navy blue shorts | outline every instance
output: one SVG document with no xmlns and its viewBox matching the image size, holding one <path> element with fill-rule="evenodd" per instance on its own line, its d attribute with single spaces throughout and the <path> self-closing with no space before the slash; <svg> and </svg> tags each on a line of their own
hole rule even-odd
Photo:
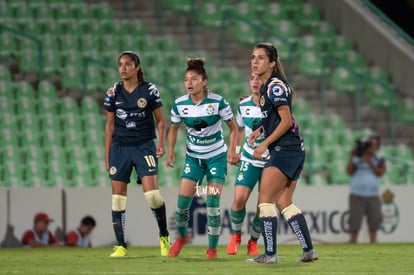
<svg viewBox="0 0 414 275">
<path fill-rule="evenodd" d="M 295 180 L 299 179 L 301 173 L 303 169 L 306 155 L 305 151 L 295 150 L 282 150 L 278 151 L 275 147 L 274 149 L 270 151 L 270 156 L 269 160 L 265 164 L 264 168 L 273 166 L 276 167 L 290 179 Z"/>
<path fill-rule="evenodd" d="M 158 171 L 158 160 L 156 156 L 156 149 L 154 141 L 150 141 L 140 145 L 125 146 L 116 144 L 112 144 L 110 154 L 109 163 L 110 167 L 109 174 L 110 179 L 129 183 L 133 167 L 135 167 L 137 174 L 137 181 L 140 182 L 140 178 L 146 176 L 157 175 Z"/>
</svg>

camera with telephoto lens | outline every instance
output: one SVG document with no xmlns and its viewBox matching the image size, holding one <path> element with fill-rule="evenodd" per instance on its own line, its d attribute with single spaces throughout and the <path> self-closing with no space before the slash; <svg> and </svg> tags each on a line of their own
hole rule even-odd
<svg viewBox="0 0 414 275">
<path fill-rule="evenodd" d="M 360 157 L 363 156 L 367 149 L 371 146 L 371 142 L 368 140 L 356 140 L 356 156 Z"/>
</svg>

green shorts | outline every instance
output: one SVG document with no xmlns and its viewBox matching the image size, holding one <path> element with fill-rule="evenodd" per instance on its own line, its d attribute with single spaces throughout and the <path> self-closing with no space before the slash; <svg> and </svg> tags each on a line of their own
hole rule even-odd
<svg viewBox="0 0 414 275">
<path fill-rule="evenodd" d="M 202 159 L 186 156 L 183 171 L 181 178 L 185 178 L 199 183 L 200 185 L 202 182 L 205 175 L 208 183 L 213 182 L 221 184 L 224 184 L 226 174 L 227 174 L 227 153 L 223 153 L 208 159 Z"/>
<path fill-rule="evenodd" d="M 245 161 L 241 161 L 238 167 L 237 175 L 235 183 L 235 186 L 244 186 L 249 188 L 253 190 L 257 182 L 260 182 L 260 180 L 263 168 L 254 166 L 252 163 Z"/>
</svg>

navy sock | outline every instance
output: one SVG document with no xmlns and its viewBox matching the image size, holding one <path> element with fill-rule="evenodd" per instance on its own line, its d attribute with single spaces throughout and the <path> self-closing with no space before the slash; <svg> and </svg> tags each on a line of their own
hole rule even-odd
<svg viewBox="0 0 414 275">
<path fill-rule="evenodd" d="M 310 235 L 310 234 L 304 215 L 301 213 L 291 217 L 288 221 L 288 223 L 291 228 L 296 235 L 302 247 L 305 252 L 309 251 L 314 248 L 313 247 L 312 241 Z"/>
<path fill-rule="evenodd" d="M 126 239 L 125 224 L 126 218 L 126 214 L 125 210 L 121 211 L 112 211 L 112 217 L 113 227 L 115 235 L 118 245 L 127 248 Z"/>
<path fill-rule="evenodd" d="M 261 217 L 260 220 L 262 227 L 262 234 L 264 242 L 265 250 L 265 254 L 269 256 L 272 256 L 276 254 L 276 250 L 277 236 L 276 238 L 277 226 L 278 220 L 276 216 L 274 217 Z"/>
<path fill-rule="evenodd" d="M 160 237 L 165 236 L 169 236 L 169 233 L 167 229 L 166 210 L 165 202 L 161 207 L 154 209 L 155 208 L 151 208 L 152 211 L 154 216 L 156 219 L 159 229 L 159 233 Z"/>
</svg>

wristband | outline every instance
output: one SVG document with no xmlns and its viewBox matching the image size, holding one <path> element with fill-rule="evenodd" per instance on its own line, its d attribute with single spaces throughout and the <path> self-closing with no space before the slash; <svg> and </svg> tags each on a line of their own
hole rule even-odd
<svg viewBox="0 0 414 275">
<path fill-rule="evenodd" d="M 241 150 L 240 146 L 236 146 L 236 150 L 235 150 L 238 155 L 240 152 L 240 148 Z"/>
</svg>

